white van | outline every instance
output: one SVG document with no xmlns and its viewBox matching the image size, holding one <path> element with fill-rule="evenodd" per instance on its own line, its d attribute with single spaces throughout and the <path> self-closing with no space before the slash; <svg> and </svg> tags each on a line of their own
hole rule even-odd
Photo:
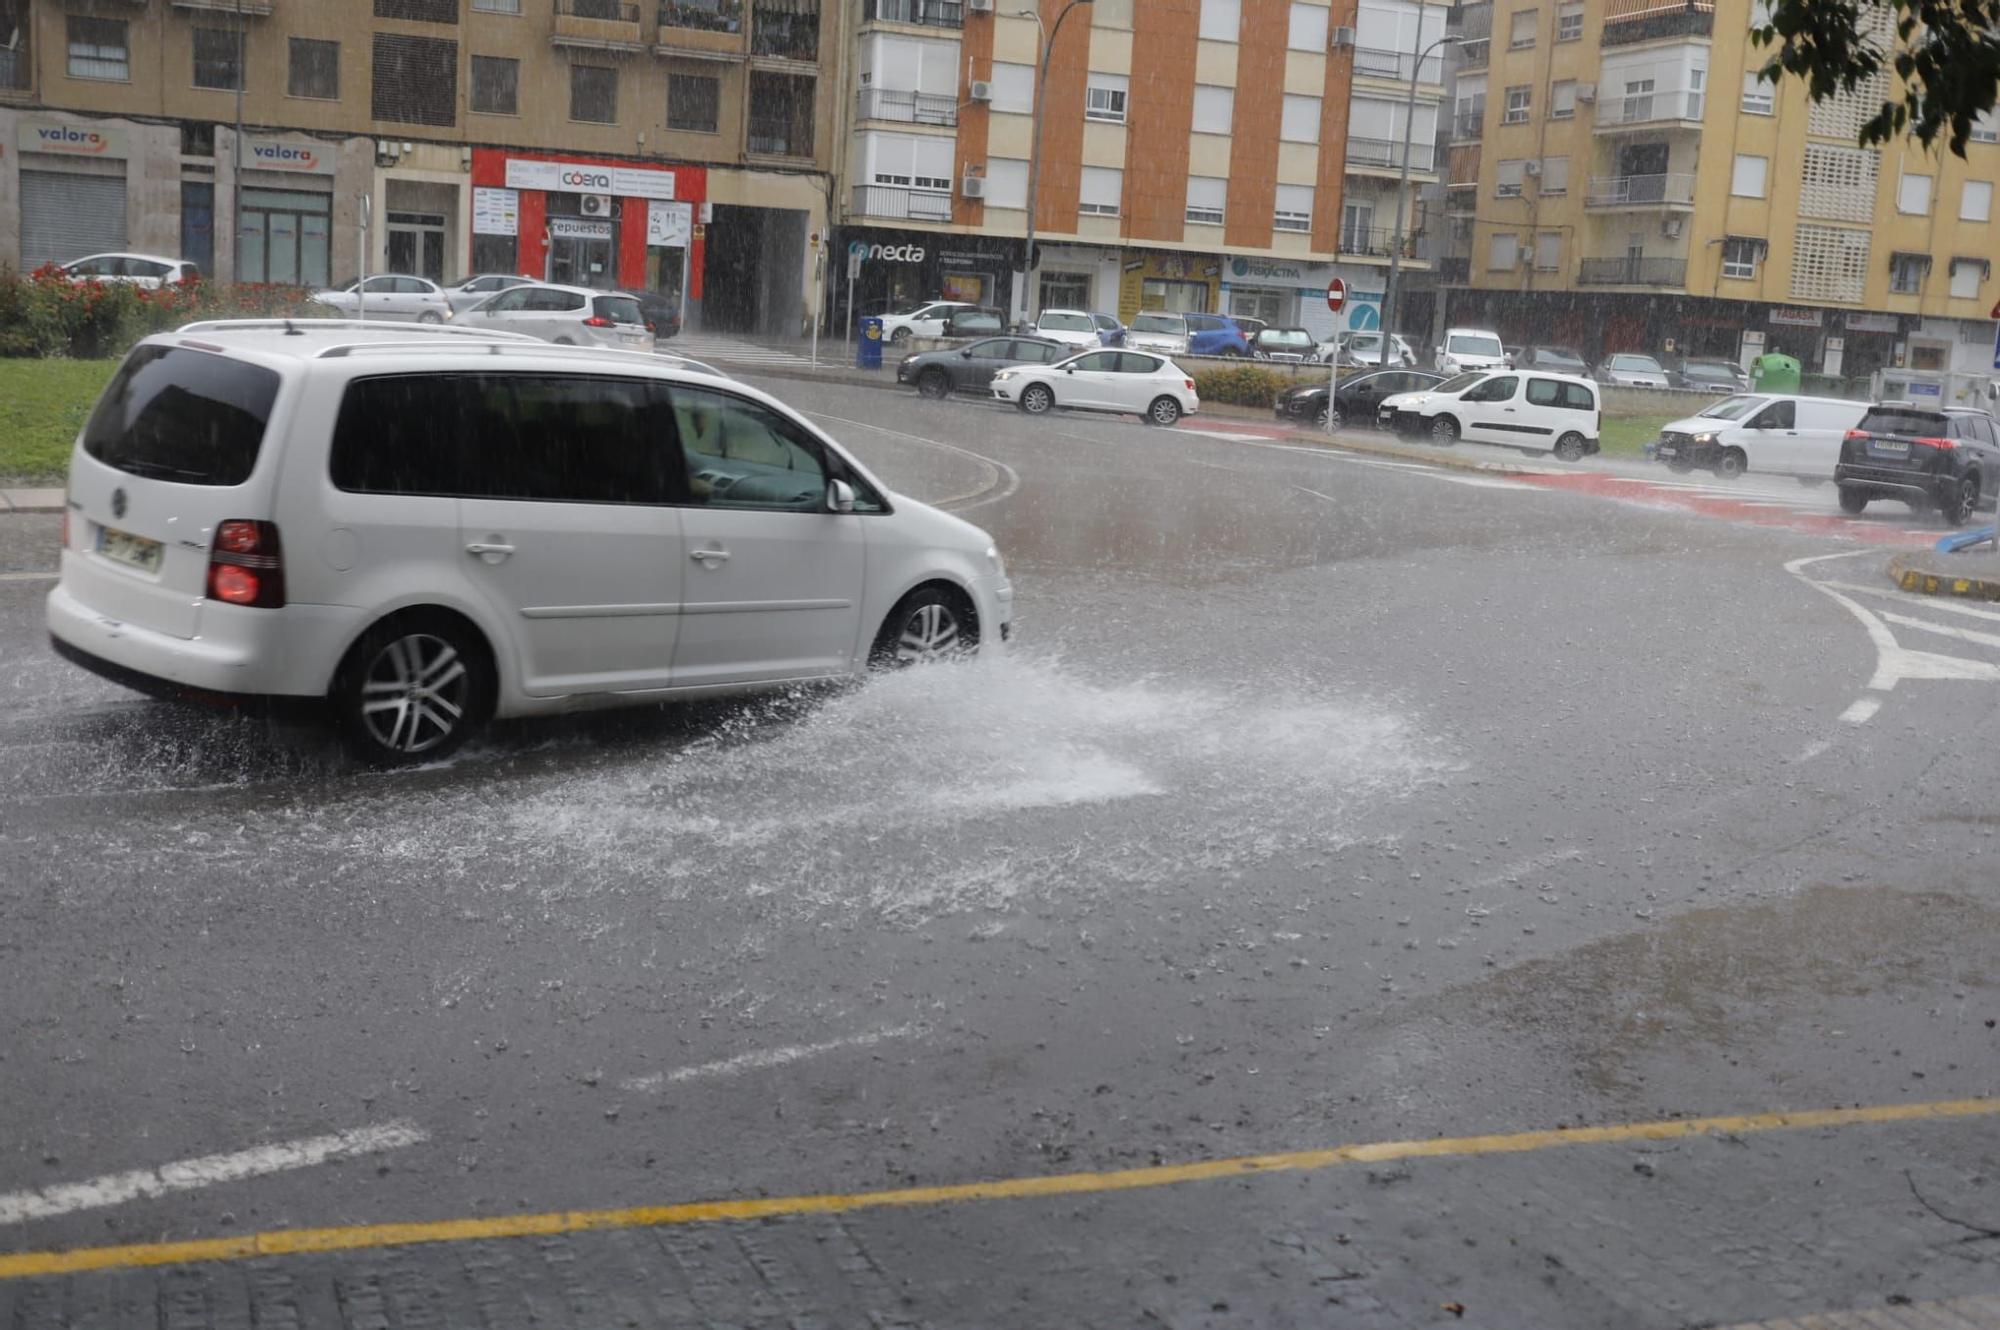
<svg viewBox="0 0 2000 1330">
<path fill-rule="evenodd" d="M 1832 480 L 1846 432 L 1856 427 L 1868 408 L 1867 402 L 1789 395 L 1748 393 L 1734 395 L 1710 405 L 1694 416 L 1664 426 L 1654 454 L 1672 470 L 1684 473 L 1700 466 L 1723 478 L 1732 480 L 1748 471 L 1793 476 L 1806 484 Z"/>
<path fill-rule="evenodd" d="M 1472 328 L 1454 328 L 1447 330 L 1442 344 L 1434 349 L 1434 366 L 1437 372 L 1450 376 L 1465 372 L 1509 368 L 1509 363 L 1500 336 L 1494 331 Z"/>
<path fill-rule="evenodd" d="M 54 647 L 72 661 L 142 691 L 224 702 L 267 697 L 323 699 L 359 756 L 380 766 L 432 760 L 451 751 L 489 718 L 701 696 L 853 674 L 869 666 L 950 656 L 1009 636 L 1013 595 L 996 546 L 980 528 L 892 492 L 784 403 L 735 382 L 666 367 L 653 355 L 552 346 L 504 334 L 328 321 L 200 323 L 142 340 L 112 379 L 72 450 L 59 582 L 46 601 Z"/>
<path fill-rule="evenodd" d="M 1461 439 L 1515 448 L 1525 452 L 1550 452 L 1568 462 L 1601 451 L 1601 406 L 1598 385 L 1578 376 L 1528 371 L 1462 374 L 1431 389 L 1385 398 L 1380 407 L 1380 422 L 1404 435 L 1427 435 L 1433 443 L 1448 446 Z"/>
</svg>

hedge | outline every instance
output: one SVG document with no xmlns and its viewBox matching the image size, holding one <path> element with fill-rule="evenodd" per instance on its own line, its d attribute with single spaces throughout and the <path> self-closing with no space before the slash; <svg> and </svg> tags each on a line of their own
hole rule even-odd
<svg viewBox="0 0 2000 1330">
<path fill-rule="evenodd" d="M 1293 380 L 1288 376 L 1254 366 L 1199 371 L 1194 374 L 1196 392 L 1203 402 L 1254 407 L 1267 407 L 1272 405 L 1276 397 L 1292 385 Z"/>
<path fill-rule="evenodd" d="M 331 311 L 310 304 L 308 287 L 194 282 L 148 290 L 127 282 L 72 282 L 51 264 L 24 278 L 8 270 L 0 270 L 0 356 L 91 358 L 118 356 L 145 335 L 201 319 L 286 316 L 301 317 L 324 316 Z"/>
</svg>

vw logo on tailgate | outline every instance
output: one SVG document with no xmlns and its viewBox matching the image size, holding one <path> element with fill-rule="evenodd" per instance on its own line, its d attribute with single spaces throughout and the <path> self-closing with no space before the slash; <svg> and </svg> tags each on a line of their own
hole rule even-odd
<svg viewBox="0 0 2000 1330">
<path fill-rule="evenodd" d="M 122 519 L 126 513 L 128 505 L 128 497 L 126 491 L 121 487 L 114 490 L 111 500 L 111 505 L 114 516 Z"/>
</svg>

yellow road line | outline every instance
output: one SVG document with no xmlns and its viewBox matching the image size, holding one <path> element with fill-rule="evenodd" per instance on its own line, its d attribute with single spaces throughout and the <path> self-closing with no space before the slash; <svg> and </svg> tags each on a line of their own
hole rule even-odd
<svg viewBox="0 0 2000 1330">
<path fill-rule="evenodd" d="M 659 1206 L 310 1229 L 284 1229 L 224 1238 L 0 1254 L 0 1281 L 85 1271 L 238 1260 L 256 1257 L 605 1230 L 674 1226 L 902 1207 L 1115 1192 L 1279 1172 L 1315 1171 L 1349 1163 L 1377 1163 L 1417 1158 L 1470 1157 L 1634 1141 L 1664 1141 L 1714 1134 L 1730 1135 L 2000 1115 L 2000 1099 L 1975 1099 L 1660 1121 L 1572 1129 L 1346 1145 L 1337 1148 L 1237 1157 L 1187 1164 L 1097 1173 L 1075 1173 L 858 1193 L 722 1200 Z"/>
</svg>

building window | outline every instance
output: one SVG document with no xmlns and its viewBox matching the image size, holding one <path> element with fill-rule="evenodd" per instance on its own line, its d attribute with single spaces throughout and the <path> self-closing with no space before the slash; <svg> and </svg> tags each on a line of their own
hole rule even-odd
<svg viewBox="0 0 2000 1330">
<path fill-rule="evenodd" d="M 1350 254 L 1369 254 L 1375 252 L 1372 243 L 1374 237 L 1374 206 L 1370 203 L 1344 203 L 1338 245 L 1339 252 Z"/>
<path fill-rule="evenodd" d="M 1282 105 L 1281 139 L 1292 142 L 1319 143 L 1322 111 L 1322 99 L 1316 96 L 1285 94 Z"/>
<path fill-rule="evenodd" d="M 1569 79 L 1555 81 L 1551 86 L 1550 107 L 1549 115 L 1553 119 L 1566 119 L 1574 117 L 1576 101 L 1576 81 Z"/>
<path fill-rule="evenodd" d="M 1200 0 L 1199 25 L 1198 34 L 1201 39 L 1228 42 L 1237 42 L 1240 23 L 1240 0 Z"/>
<path fill-rule="evenodd" d="M 1519 241 L 1516 235 L 1508 233 L 1496 233 L 1490 239 L 1488 267 L 1492 270 L 1509 270 L 1517 266 L 1519 255 Z"/>
<path fill-rule="evenodd" d="M 1187 224 L 1221 226 L 1225 218 L 1227 182 L 1225 178 L 1190 176 L 1188 180 L 1185 219 Z"/>
<path fill-rule="evenodd" d="M 521 10 L 521 0 L 471 0 L 471 8 L 476 11 L 510 14 L 519 14 Z"/>
<path fill-rule="evenodd" d="M 1551 272 L 1559 269 L 1561 261 L 1561 233 L 1542 233 L 1537 236 L 1534 265 L 1538 271 Z"/>
<path fill-rule="evenodd" d="M 1542 159 L 1537 191 L 1539 196 L 1564 195 L 1567 191 L 1567 179 L 1569 160 L 1568 156 L 1549 156 Z"/>
<path fill-rule="evenodd" d="M 330 279 L 331 194 L 298 191 L 275 191 L 247 188 L 242 191 L 242 212 L 236 243 L 236 277 L 238 281 L 324 286 Z"/>
<path fill-rule="evenodd" d="M 1130 29 L 1133 25 L 1133 9 L 1135 0 L 1096 0 L 1092 7 L 1091 22 L 1093 26 Z"/>
<path fill-rule="evenodd" d="M 811 62 L 818 59 L 819 9 L 816 0 L 762 0 L 753 6 L 751 54 Z"/>
<path fill-rule="evenodd" d="M 1963 185 L 1959 218 L 1966 221 L 1985 222 L 1990 221 L 1993 192 L 1993 183 L 1986 181 L 1966 181 Z"/>
<path fill-rule="evenodd" d="M 989 157 L 986 164 L 986 206 L 990 208 L 1025 209 L 1029 161 L 1024 159 Z"/>
<path fill-rule="evenodd" d="M 1499 198 L 1521 197 L 1523 190 L 1526 162 L 1522 160 L 1502 160 L 1497 167 L 1495 196 Z"/>
<path fill-rule="evenodd" d="M 1100 73 L 1090 75 L 1086 93 L 1085 118 L 1122 124 L 1126 121 L 1129 80 L 1126 76 Z"/>
<path fill-rule="evenodd" d="M 1197 84 L 1194 93 L 1192 128 L 1194 132 L 1228 135 L 1232 132 L 1234 88 Z"/>
<path fill-rule="evenodd" d="M 1509 86 L 1505 91 L 1505 105 L 1502 124 L 1519 124 L 1528 122 L 1531 105 L 1531 89 L 1528 85 Z"/>
<path fill-rule="evenodd" d="M 1774 86 L 1761 79 L 1755 70 L 1745 72 L 1742 92 L 1741 109 L 1744 114 L 1767 116 L 1774 114 Z"/>
<path fill-rule="evenodd" d="M 2000 142 L 2000 112 L 1990 109 L 1979 114 L 1975 119 L 1969 135 L 1970 141 L 1984 143 Z"/>
<path fill-rule="evenodd" d="M 519 60 L 511 58 L 474 55 L 471 60 L 472 93 L 471 108 L 475 113 L 513 115 L 518 113 Z"/>
<path fill-rule="evenodd" d="M 67 19 L 67 75 L 72 78 L 129 81 L 130 73 L 127 21 L 70 15 Z"/>
<path fill-rule="evenodd" d="M 1276 188 L 1275 208 L 1273 226 L 1275 231 L 1294 232 L 1311 232 L 1314 192 L 1313 186 L 1279 184 Z"/>
<path fill-rule="evenodd" d="M 1979 294 L 1979 290 L 1988 273 L 1988 261 L 1980 258 L 1960 257 L 1953 259 L 1950 266 L 1950 297 L 1956 299 L 1975 299 Z"/>
<path fill-rule="evenodd" d="M 1081 172 L 1079 207 L 1079 215 L 1115 217 L 1120 216 L 1123 173 L 1121 169 L 1084 166 Z"/>
<path fill-rule="evenodd" d="M 240 37 L 237 30 L 197 27 L 193 31 L 193 86 L 201 89 L 236 90 L 241 80 Z"/>
<path fill-rule="evenodd" d="M 1567 0 L 1558 6 L 1555 41 L 1562 42 L 1581 40 L 1583 31 L 1584 6 L 1581 0 Z"/>
<path fill-rule="evenodd" d="M 1328 22 L 1330 11 L 1326 5 L 1303 3 L 1294 0 L 1289 11 L 1288 49 L 1305 52 L 1325 53 L 1328 48 Z"/>
<path fill-rule="evenodd" d="M 1029 64 L 996 60 L 991 67 L 992 100 L 990 104 L 993 111 L 1032 115 L 1035 78 L 1035 67 Z"/>
<path fill-rule="evenodd" d="M 720 80 L 714 77 L 674 73 L 669 75 L 667 123 L 670 129 L 694 132 L 715 133 L 718 127 L 720 92 Z"/>
<path fill-rule="evenodd" d="M 1758 238 L 1735 236 L 1725 237 L 1722 253 L 1721 277 L 1733 279 L 1750 280 L 1755 279 L 1757 265 L 1764 251 L 1764 241 Z"/>
<path fill-rule="evenodd" d="M 1538 22 L 1538 12 L 1533 9 L 1523 9 L 1513 12 L 1510 23 L 1510 49 L 1521 49 L 1532 47 L 1536 41 Z"/>
<path fill-rule="evenodd" d="M 1905 214 L 1927 215 L 1930 211 L 1933 176 L 1926 174 L 1906 174 L 1901 177 L 1898 195 L 1898 210 Z"/>
<path fill-rule="evenodd" d="M 1731 192 L 1733 196 L 1762 199 L 1766 196 L 1768 166 L 1768 158 L 1759 155 L 1737 154 L 1734 160 Z"/>
<path fill-rule="evenodd" d="M 185 122 L 181 126 L 181 155 L 212 158 L 215 154 L 215 126 L 210 123 Z"/>
<path fill-rule="evenodd" d="M 458 22 L 458 0 L 374 0 L 373 9 L 375 17 L 397 20 L 454 24 Z"/>
<path fill-rule="evenodd" d="M 371 109 L 374 120 L 445 126 L 456 123 L 458 45 L 456 41 L 376 32 L 373 37 L 371 81 Z"/>
<path fill-rule="evenodd" d="M 750 152 L 765 155 L 809 157 L 813 154 L 816 80 L 812 76 L 780 74 L 753 71 L 750 84 L 748 148 Z"/>
<path fill-rule="evenodd" d="M 570 71 L 571 78 L 569 118 L 573 121 L 610 124 L 617 122 L 618 72 L 616 68 L 573 64 Z"/>
<path fill-rule="evenodd" d="M 339 97 L 339 57 L 340 43 L 336 41 L 293 37 L 289 43 L 288 94 L 293 97 L 334 100 Z"/>
<path fill-rule="evenodd" d="M 1920 294 L 1930 266 L 1930 257 L 1925 254 L 1898 252 L 1891 254 L 1889 290 L 1896 294 Z"/>
</svg>

